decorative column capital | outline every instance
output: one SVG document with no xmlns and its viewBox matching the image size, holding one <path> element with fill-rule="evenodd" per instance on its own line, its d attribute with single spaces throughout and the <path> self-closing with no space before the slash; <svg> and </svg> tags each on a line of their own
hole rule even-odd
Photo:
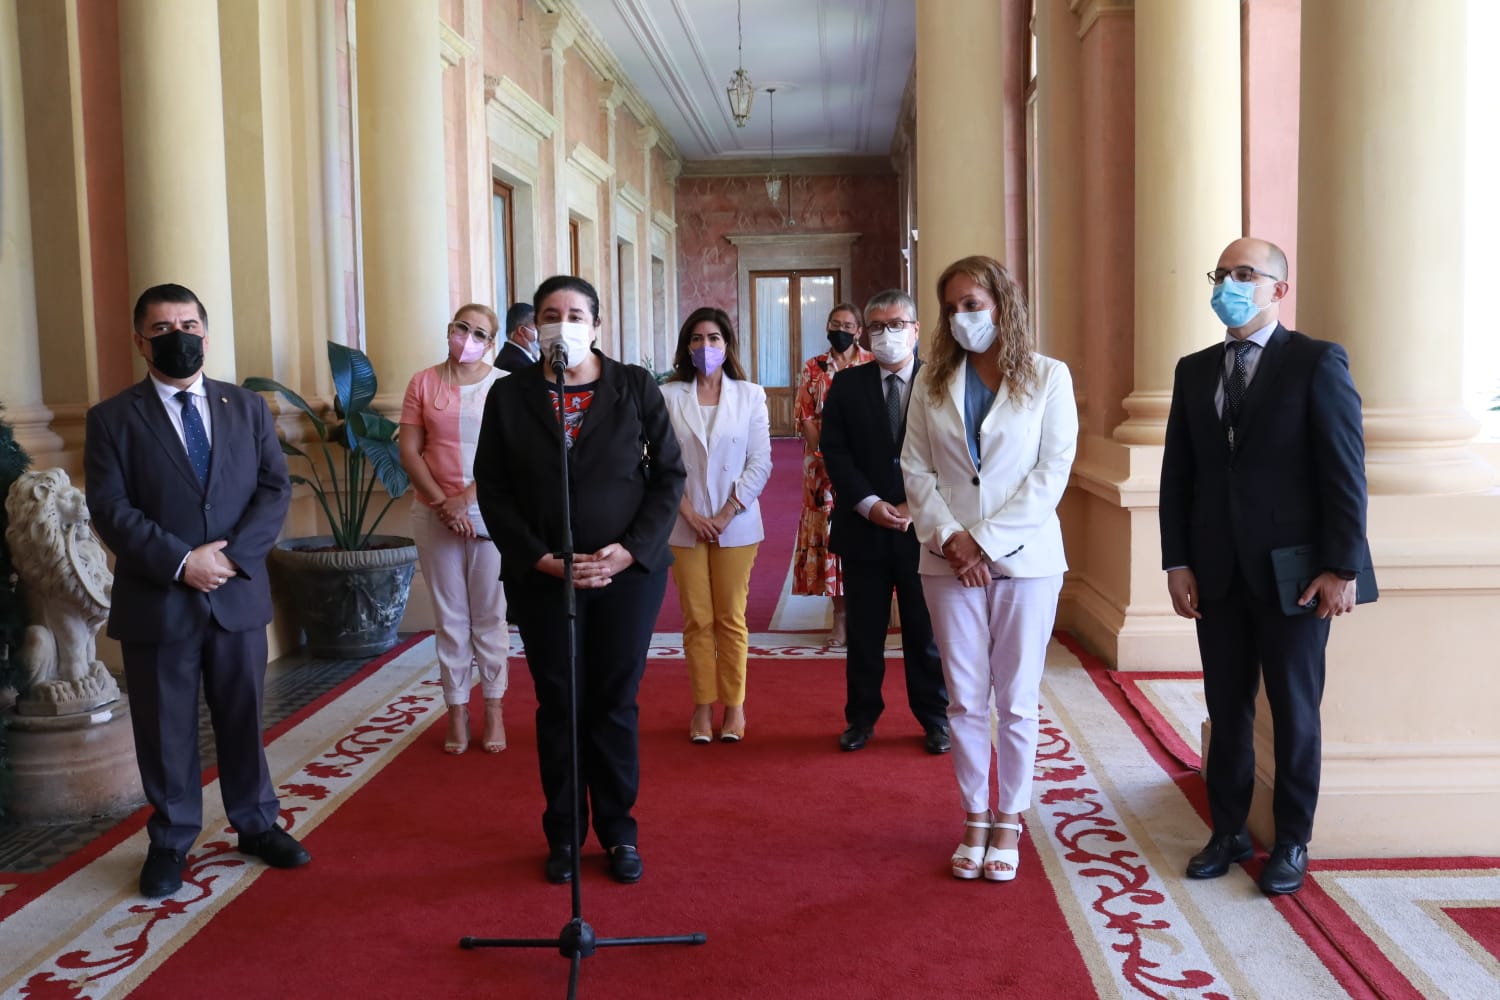
<svg viewBox="0 0 1500 1000">
<path fill-rule="evenodd" d="M 613 79 L 605 79 L 601 85 L 600 108 L 608 112 L 613 113 L 619 105 L 625 101 L 627 96 L 626 88 L 620 81 Z"/>
<path fill-rule="evenodd" d="M 661 136 L 660 130 L 653 126 L 646 126 L 639 129 L 637 135 L 644 151 L 648 152 L 659 143 Z"/>
<path fill-rule="evenodd" d="M 471 57 L 477 49 L 461 33 L 444 22 L 439 21 L 440 56 L 445 66 L 450 67 L 456 66 L 465 59 Z"/>
<path fill-rule="evenodd" d="M 559 56 L 577 41 L 577 29 L 573 22 L 560 12 L 544 14 L 540 20 L 541 28 L 540 32 L 543 50 Z"/>
<path fill-rule="evenodd" d="M 1101 17 L 1109 15 L 1134 14 L 1134 0 L 1070 0 L 1070 10 L 1080 18 L 1077 33 L 1080 39 L 1085 37 Z"/>
</svg>

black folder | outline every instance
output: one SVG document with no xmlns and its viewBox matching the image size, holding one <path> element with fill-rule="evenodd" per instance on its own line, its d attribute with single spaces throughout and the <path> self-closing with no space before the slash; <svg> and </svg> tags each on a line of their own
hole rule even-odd
<svg viewBox="0 0 1500 1000">
<path fill-rule="evenodd" d="M 1288 616 L 1306 614 L 1314 611 L 1317 605 L 1317 598 L 1305 606 L 1297 603 L 1312 581 L 1327 568 L 1319 558 L 1316 547 L 1311 544 L 1272 549 L 1270 554 L 1280 608 Z M 1363 604 L 1377 601 L 1379 593 L 1373 569 L 1367 550 L 1365 563 L 1356 576 L 1356 604 Z"/>
</svg>

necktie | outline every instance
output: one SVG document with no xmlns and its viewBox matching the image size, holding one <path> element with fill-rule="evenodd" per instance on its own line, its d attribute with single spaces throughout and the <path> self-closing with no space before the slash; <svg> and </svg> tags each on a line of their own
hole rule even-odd
<svg viewBox="0 0 1500 1000">
<path fill-rule="evenodd" d="M 177 392 L 175 397 L 182 406 L 182 421 L 186 446 L 189 460 L 201 485 L 206 485 L 211 451 L 206 431 L 199 412 L 187 390 Z"/>
<path fill-rule="evenodd" d="M 899 441 L 902 417 L 901 396 L 901 384 L 897 373 L 887 374 L 885 399 L 889 423 L 893 438 Z"/>
<path fill-rule="evenodd" d="M 1233 366 L 1226 385 L 1225 408 L 1227 419 L 1232 422 L 1237 418 L 1246 393 L 1248 378 L 1246 363 L 1246 354 L 1254 345 L 1250 340 L 1235 341 L 1230 347 L 1234 351 Z"/>
</svg>

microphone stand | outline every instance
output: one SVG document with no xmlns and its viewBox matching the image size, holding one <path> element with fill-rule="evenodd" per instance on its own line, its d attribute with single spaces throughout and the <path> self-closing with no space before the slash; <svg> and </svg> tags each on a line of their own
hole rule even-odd
<svg viewBox="0 0 1500 1000">
<path fill-rule="evenodd" d="M 566 645 L 569 670 L 569 707 L 570 769 L 572 784 L 571 918 L 555 938 L 480 938 L 465 935 L 458 943 L 465 951 L 480 948 L 558 948 L 560 954 L 570 960 L 567 1000 L 576 998 L 581 961 L 600 947 L 706 943 L 706 935 L 701 932 L 683 935 L 600 938 L 582 916 L 580 859 L 583 836 L 580 824 L 582 790 L 580 781 L 578 670 L 576 622 L 577 604 L 573 581 L 574 558 L 569 487 L 569 458 L 564 411 L 564 373 L 566 369 L 566 348 L 560 342 L 551 349 L 549 363 L 555 377 L 560 433 L 562 520 L 562 551 L 556 554 L 563 562 L 563 589 L 568 632 Z"/>
</svg>

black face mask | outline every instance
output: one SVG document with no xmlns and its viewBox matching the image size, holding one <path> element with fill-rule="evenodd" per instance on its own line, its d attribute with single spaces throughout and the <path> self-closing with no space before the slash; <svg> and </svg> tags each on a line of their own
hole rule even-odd
<svg viewBox="0 0 1500 1000">
<path fill-rule="evenodd" d="M 841 330 L 831 329 L 826 332 L 828 340 L 835 353 L 843 354 L 854 342 L 854 334 Z"/>
<path fill-rule="evenodd" d="M 172 379 L 188 379 L 202 368 L 204 356 L 202 337 L 179 330 L 172 330 L 149 339 L 153 366 L 163 374 Z"/>
</svg>

